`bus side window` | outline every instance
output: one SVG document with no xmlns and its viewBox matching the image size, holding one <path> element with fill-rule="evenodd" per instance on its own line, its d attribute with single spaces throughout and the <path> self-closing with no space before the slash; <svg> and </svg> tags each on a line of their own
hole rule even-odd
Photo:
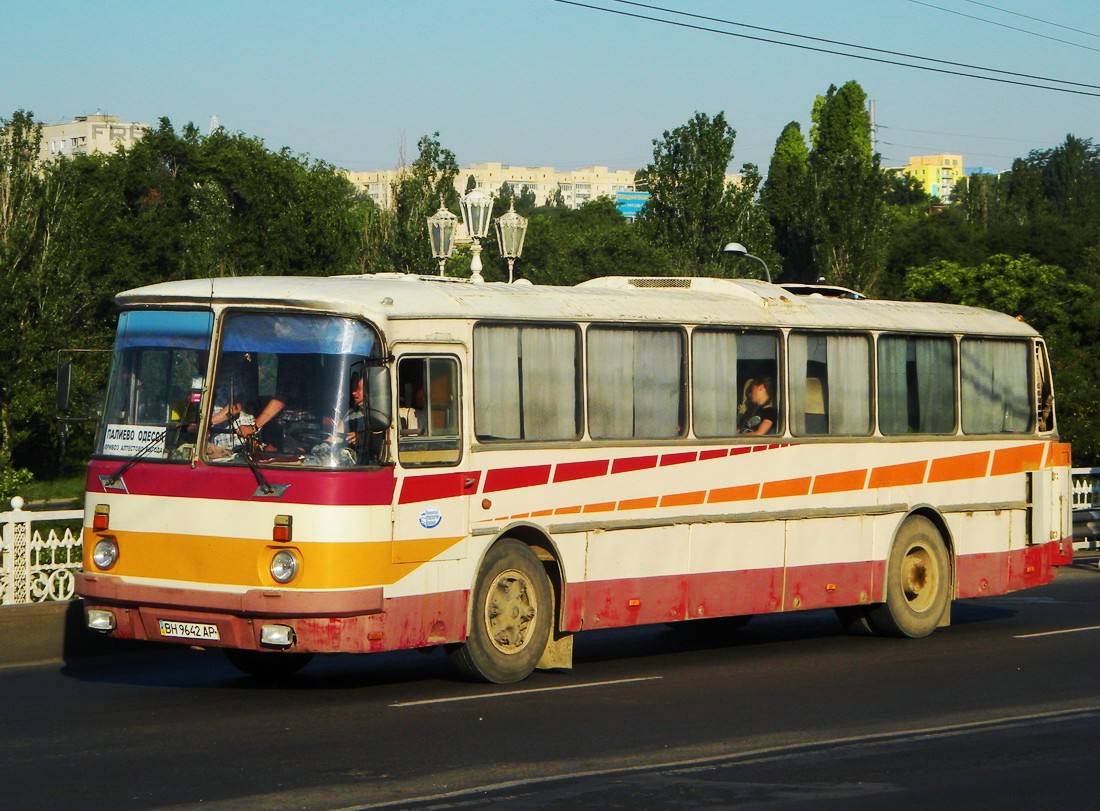
<svg viewBox="0 0 1100 811">
<path fill-rule="evenodd" d="M 398 453 L 400 462 L 406 466 L 452 465 L 457 463 L 461 456 L 461 444 L 459 438 L 459 402 L 458 363 L 453 357 L 435 356 L 403 357 L 398 364 Z"/>
</svg>

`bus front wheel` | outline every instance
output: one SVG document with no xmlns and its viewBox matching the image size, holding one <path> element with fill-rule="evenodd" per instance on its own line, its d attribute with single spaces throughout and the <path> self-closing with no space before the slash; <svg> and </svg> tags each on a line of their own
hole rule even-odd
<svg viewBox="0 0 1100 811">
<path fill-rule="evenodd" d="M 513 539 L 503 539 L 489 550 L 482 564 L 472 594 L 471 626 L 465 643 L 452 648 L 451 658 L 462 672 L 469 677 L 494 683 L 509 683 L 523 680 L 533 671 L 547 644 L 552 627 L 553 598 L 549 580 L 541 563 L 528 546 Z"/>
<path fill-rule="evenodd" d="M 887 564 L 886 581 L 886 602 L 872 607 L 867 611 L 867 620 L 876 631 L 884 635 L 917 638 L 926 636 L 939 626 L 948 608 L 951 589 L 951 571 L 948 553 L 942 535 L 933 522 L 922 516 L 910 516 L 902 526 L 895 537 Z"/>
</svg>

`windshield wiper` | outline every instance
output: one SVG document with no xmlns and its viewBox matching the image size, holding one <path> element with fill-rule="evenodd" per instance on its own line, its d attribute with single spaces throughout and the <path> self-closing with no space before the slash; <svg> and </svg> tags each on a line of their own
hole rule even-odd
<svg viewBox="0 0 1100 811">
<path fill-rule="evenodd" d="M 117 469 L 114 473 L 107 477 L 100 477 L 101 483 L 105 488 L 110 488 L 119 482 L 123 474 L 127 471 L 159 443 L 167 441 L 167 427 L 163 436 L 157 435 L 151 439 L 132 456 Z"/>
<path fill-rule="evenodd" d="M 274 495 L 278 493 L 278 488 L 272 485 L 267 481 L 255 460 L 250 447 L 253 438 L 248 436 L 245 440 L 239 452 L 242 453 L 259 486 L 260 489 L 264 495 Z"/>
</svg>

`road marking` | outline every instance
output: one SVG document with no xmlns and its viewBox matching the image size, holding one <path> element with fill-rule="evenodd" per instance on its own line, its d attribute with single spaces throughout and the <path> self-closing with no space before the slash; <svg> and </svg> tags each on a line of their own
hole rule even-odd
<svg viewBox="0 0 1100 811">
<path fill-rule="evenodd" d="M 430 802 L 464 799 L 490 792 L 498 792 L 573 780 L 662 771 L 692 771 L 697 769 L 731 767 L 764 761 L 790 759 L 832 749 L 881 743 L 887 745 L 914 740 L 924 740 L 992 731 L 999 729 L 1078 720 L 1100 715 L 1100 706 L 1087 705 L 1059 710 L 997 717 L 976 721 L 805 741 L 757 748 L 714 756 L 706 756 L 600 769 L 581 770 L 498 782 L 427 795 L 345 807 L 337 811 L 368 811 L 372 809 L 395 809 Z"/>
<path fill-rule="evenodd" d="M 661 676 L 651 676 L 605 681 L 520 690 L 502 691 L 479 694 L 394 703 L 388 706 L 399 708 L 443 703 L 447 703 L 526 695 L 537 693 L 607 686 L 663 679 Z"/>
<path fill-rule="evenodd" d="M 1100 626 L 1090 626 L 1052 631 L 1021 635 L 1017 635 L 1013 638 L 1021 639 L 1025 639 L 1050 636 L 1088 631 L 1100 630 Z"/>
</svg>

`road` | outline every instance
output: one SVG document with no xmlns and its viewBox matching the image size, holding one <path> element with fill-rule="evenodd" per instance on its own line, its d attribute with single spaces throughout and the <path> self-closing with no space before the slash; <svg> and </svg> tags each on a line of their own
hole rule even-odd
<svg viewBox="0 0 1100 811">
<path fill-rule="evenodd" d="M 0 670 L 0 789 L 6 807 L 107 809 L 189 807 L 224 809 L 463 808 L 884 808 L 1096 807 L 1100 781 L 1100 572 L 1095 555 L 1060 571 L 1056 583 L 1027 592 L 955 604 L 952 626 L 919 641 L 848 636 L 829 611 L 757 618 L 741 631 L 645 628 L 578 635 L 574 671 L 538 673 L 517 686 L 474 685 L 459 680 L 441 652 L 329 657 L 316 660 L 291 681 L 272 687 L 239 675 L 217 652 L 161 648 L 52 666 Z"/>
</svg>

